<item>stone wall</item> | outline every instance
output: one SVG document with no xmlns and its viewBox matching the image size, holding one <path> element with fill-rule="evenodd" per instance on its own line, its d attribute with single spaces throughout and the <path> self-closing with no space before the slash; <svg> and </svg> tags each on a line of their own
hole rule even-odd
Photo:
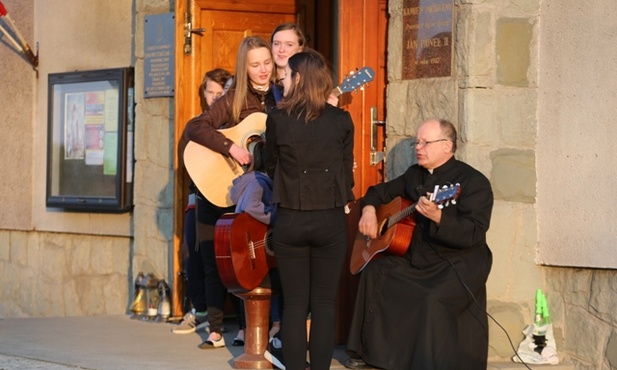
<svg viewBox="0 0 617 370">
<path fill-rule="evenodd" d="M 127 274 L 130 269 L 130 263 L 126 251 L 130 250 L 130 239 L 116 237 L 16 231 L 0 231 L 0 278 L 2 285 L 0 292 L 0 317 L 34 317 L 99 315 L 125 313 L 128 308 L 127 302 L 129 283 Z"/>
</svg>

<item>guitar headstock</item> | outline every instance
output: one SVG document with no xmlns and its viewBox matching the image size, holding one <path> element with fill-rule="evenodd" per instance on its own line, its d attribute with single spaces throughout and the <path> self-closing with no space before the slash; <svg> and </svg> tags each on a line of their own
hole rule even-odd
<svg viewBox="0 0 617 370">
<path fill-rule="evenodd" d="M 361 87 L 370 82 L 374 79 L 375 74 L 372 68 L 368 67 L 364 67 L 343 80 L 339 86 L 334 90 L 339 90 L 339 95 L 344 93 L 351 92 Z"/>
<path fill-rule="evenodd" d="M 460 194 L 460 187 L 459 183 L 454 185 L 445 185 L 441 188 L 436 189 L 432 196 L 432 201 L 438 204 L 438 207 L 441 209 L 448 206 L 451 203 L 456 205 L 456 200 Z"/>
</svg>

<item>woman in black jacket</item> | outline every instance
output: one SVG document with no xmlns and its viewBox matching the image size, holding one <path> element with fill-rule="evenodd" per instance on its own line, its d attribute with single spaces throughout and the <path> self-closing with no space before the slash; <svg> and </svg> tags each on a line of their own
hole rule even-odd
<svg viewBox="0 0 617 370">
<path fill-rule="evenodd" d="M 279 205 L 273 228 L 273 244 L 282 283 L 284 302 L 282 333 L 285 367 L 289 370 L 304 369 L 306 356 L 306 316 L 311 311 L 311 339 L 308 344 L 312 370 L 329 370 L 335 343 L 335 308 L 338 286 L 348 245 L 345 214 L 345 205 L 353 199 L 353 147 L 354 127 L 349 113 L 325 102 L 333 88 L 332 74 L 323 57 L 315 51 L 310 50 L 296 54 L 289 59 L 284 80 L 284 98 L 275 111 L 269 113 L 266 123 L 266 155 L 267 171 L 274 181 L 273 202 Z"/>
</svg>

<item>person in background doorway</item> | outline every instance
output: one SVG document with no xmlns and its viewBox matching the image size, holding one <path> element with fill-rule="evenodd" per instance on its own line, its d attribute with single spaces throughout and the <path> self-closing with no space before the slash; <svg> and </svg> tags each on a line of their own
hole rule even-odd
<svg viewBox="0 0 617 370">
<path fill-rule="evenodd" d="M 282 86 L 282 82 L 285 76 L 285 68 L 290 57 L 304 50 L 307 40 L 303 32 L 297 24 L 293 23 L 283 23 L 276 27 L 271 34 L 271 44 L 274 61 L 276 66 L 275 77 L 277 85 Z"/>
<path fill-rule="evenodd" d="M 283 23 L 276 27 L 271 34 L 271 44 L 274 61 L 276 66 L 275 75 L 276 84 L 280 88 L 274 94 L 281 94 L 282 88 L 282 82 L 285 76 L 285 69 L 289 58 L 297 53 L 302 51 L 308 48 L 306 36 L 297 23 Z M 339 101 L 338 96 L 332 93 L 327 97 L 327 102 L 333 106 L 337 106 Z M 281 100 L 281 96 L 277 96 L 277 100 Z"/>
<path fill-rule="evenodd" d="M 204 250 L 198 247 L 195 212 L 196 204 L 196 199 L 198 192 L 192 180 L 189 186 L 188 202 L 185 212 L 183 253 L 186 257 L 184 267 L 186 273 L 188 296 L 192 309 L 185 314 L 180 324 L 171 330 L 176 334 L 188 334 L 207 327 L 207 308 L 205 286 L 205 274 L 204 267 L 205 255 Z M 232 76 L 227 70 L 219 68 L 205 73 L 200 89 L 200 96 L 202 103 L 203 112 L 224 94 L 224 86 Z M 182 135 L 187 135 L 186 130 Z"/>
</svg>

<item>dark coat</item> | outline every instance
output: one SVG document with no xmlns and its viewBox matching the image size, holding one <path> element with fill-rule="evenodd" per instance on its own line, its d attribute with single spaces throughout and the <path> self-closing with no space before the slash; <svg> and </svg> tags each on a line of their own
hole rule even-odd
<svg viewBox="0 0 617 370">
<path fill-rule="evenodd" d="M 381 368 L 393 370 L 450 370 L 454 369 L 485 370 L 487 365 L 488 341 L 488 326 L 486 312 L 486 283 L 492 264 L 492 255 L 486 241 L 486 234 L 489 227 L 493 203 L 493 195 L 488 178 L 468 165 L 453 158 L 432 173 L 417 165 L 413 165 L 401 176 L 389 182 L 370 187 L 363 199 L 363 205 L 370 204 L 376 206 L 389 202 L 397 196 L 405 197 L 414 202 L 427 192 L 432 192 L 435 185 L 460 184 L 461 193 L 456 202 L 444 208 L 439 226 L 416 213 L 416 222 L 409 250 L 405 256 L 384 256 L 371 262 L 362 270 L 352 325 L 347 345 L 349 351 L 359 355 L 368 363 Z"/>
<path fill-rule="evenodd" d="M 354 127 L 349 113 L 327 103 L 323 114 L 313 122 L 305 123 L 303 117 L 290 116 L 279 110 L 269 113 L 266 123 L 266 171 L 274 180 L 274 193 L 273 202 L 283 207 L 298 210 L 321 210 L 342 207 L 355 198 L 352 189 L 354 185 L 353 172 L 353 149 Z"/>
</svg>

